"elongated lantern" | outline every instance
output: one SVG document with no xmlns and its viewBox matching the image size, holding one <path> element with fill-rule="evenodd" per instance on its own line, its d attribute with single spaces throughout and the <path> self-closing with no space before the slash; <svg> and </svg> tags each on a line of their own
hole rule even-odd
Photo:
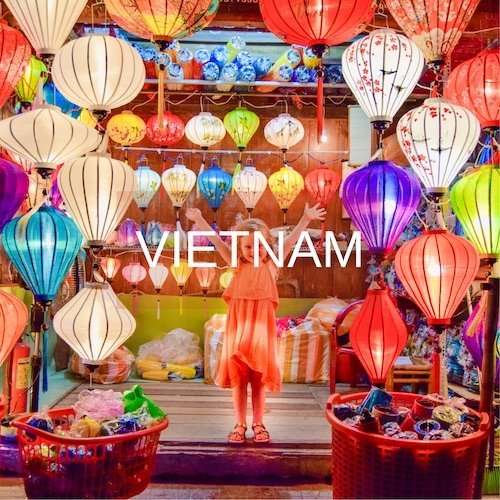
<svg viewBox="0 0 500 500">
<path fill-rule="evenodd" d="M 290 206 L 304 187 L 304 180 L 300 173 L 295 170 L 290 165 L 285 164 L 279 171 L 274 173 L 269 177 L 268 182 L 269 188 L 276 199 L 283 213 L 284 222 L 286 225 L 286 214 Z"/>
<path fill-rule="evenodd" d="M 111 283 L 116 275 L 121 266 L 121 260 L 117 258 L 113 257 L 105 257 L 100 260 L 100 264 L 105 276 L 107 281 Z"/>
<path fill-rule="evenodd" d="M 179 220 L 179 211 L 196 183 L 196 174 L 182 163 L 182 156 L 179 156 L 174 166 L 164 171 L 162 175 L 162 184 L 174 206 L 176 213 L 176 219 Z"/>
<path fill-rule="evenodd" d="M 136 187 L 134 193 L 134 199 L 140 209 L 145 210 L 153 197 L 159 189 L 161 184 L 161 178 L 159 174 L 153 170 L 146 164 L 141 163 L 134 173 L 136 178 Z"/>
<path fill-rule="evenodd" d="M 211 167 L 199 174 L 197 181 L 200 190 L 203 196 L 209 204 L 214 213 L 214 218 L 219 207 L 231 189 L 232 185 L 232 176 L 220 168 L 217 158 L 213 159 Z"/>
<path fill-rule="evenodd" d="M 215 277 L 216 273 L 215 269 L 212 267 L 198 267 L 194 270 L 199 283 L 203 294 L 205 297 L 211 284 L 211 283 Z"/>
<path fill-rule="evenodd" d="M 231 137 L 240 151 L 243 151 L 246 146 L 257 130 L 260 122 L 258 115 L 244 107 L 241 106 L 227 113 L 224 118 L 224 125 L 228 133 Z"/>
<path fill-rule="evenodd" d="M 267 178 L 263 172 L 258 171 L 251 160 L 245 164 L 245 168 L 235 176 L 233 180 L 234 190 L 243 202 L 249 214 L 253 210 L 265 191 L 267 186 Z"/>
<path fill-rule="evenodd" d="M 178 265 L 173 264 L 170 266 L 170 270 L 180 290 L 182 296 L 183 289 L 193 269 L 189 267 L 186 259 L 180 259 Z"/>
<path fill-rule="evenodd" d="M 10 293 L 0 290 L 0 366 L 4 363 L 22 334 L 28 322 L 28 311 L 26 306 L 22 300 Z"/>
</svg>

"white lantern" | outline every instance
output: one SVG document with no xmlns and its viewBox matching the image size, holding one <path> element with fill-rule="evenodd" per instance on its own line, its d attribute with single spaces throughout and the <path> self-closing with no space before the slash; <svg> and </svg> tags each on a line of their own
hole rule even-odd
<svg viewBox="0 0 500 500">
<path fill-rule="evenodd" d="M 153 170 L 147 165 L 140 164 L 135 172 L 134 172 L 136 180 L 136 188 L 134 192 L 134 199 L 140 209 L 145 210 L 148 206 L 151 200 L 158 190 L 161 183 L 161 178 L 159 174 Z"/>
<path fill-rule="evenodd" d="M 247 163 L 242 171 L 239 172 L 235 177 L 233 181 L 234 189 L 244 204 L 246 209 L 250 213 L 262 196 L 267 186 L 267 178 L 264 173 L 257 170 L 252 163 Z"/>
<path fill-rule="evenodd" d="M 182 157 L 179 157 L 176 164 L 172 167 L 164 171 L 162 175 L 162 183 L 176 211 L 177 220 L 179 217 L 179 209 L 183 204 L 196 183 L 196 174 L 182 163 Z"/>
<path fill-rule="evenodd" d="M 397 34 L 393 29 L 376 29 L 367 36 L 351 44 L 344 52 L 342 58 L 342 68 L 344 77 L 346 81 L 361 107 L 370 120 L 376 130 L 382 131 L 387 128 L 392 122 L 394 116 L 413 90 L 422 73 L 424 65 L 424 57 L 419 48 L 405 36 Z"/>
<path fill-rule="evenodd" d="M 399 121 L 397 127 L 397 135 L 399 143 L 405 155 L 429 194 L 442 195 L 450 185 L 475 148 L 480 134 L 480 123 L 473 113 L 462 107 L 441 98 L 429 98 L 420 106 L 406 113 Z"/>
<path fill-rule="evenodd" d="M 304 129 L 301 122 L 287 113 L 281 113 L 279 116 L 269 121 L 264 128 L 264 135 L 266 140 L 271 144 L 279 148 L 284 153 L 291 147 L 301 141 L 304 136 Z"/>
<path fill-rule="evenodd" d="M 76 120 L 62 113 L 57 107 L 44 105 L 33 110 L 0 121 L 0 146 L 4 147 L 9 153 L 23 157 L 32 162 L 37 169 L 42 172 L 55 169 L 57 165 L 84 154 L 97 148 L 101 140 L 99 133 Z"/>
<path fill-rule="evenodd" d="M 145 70 L 143 62 L 137 50 L 122 40 L 110 36 L 100 35 L 92 35 L 74 40 L 65 45 L 55 56 L 52 67 L 52 77 L 57 88 L 69 101 L 88 109 L 101 119 L 112 109 L 125 105 L 134 99 L 143 87 L 145 79 Z"/>
<path fill-rule="evenodd" d="M 131 336 L 136 327 L 136 321 L 132 315 L 117 297 L 108 283 L 86 283 L 83 289 L 79 292 L 56 313 L 53 319 L 53 325 L 56 332 L 82 359 L 84 364 L 98 364 L 109 356 Z"/>
<path fill-rule="evenodd" d="M 35 50 L 40 55 L 54 55 L 66 41 L 74 25 L 88 1 L 86 0 L 6 0 L 6 4 L 24 33 Z"/>
<path fill-rule="evenodd" d="M 142 265 L 137 262 L 132 262 L 126 266 L 122 270 L 122 276 L 131 284 L 134 289 L 137 287 L 138 283 L 142 281 L 146 278 L 147 274 L 146 269 Z"/>
<path fill-rule="evenodd" d="M 225 137 L 226 131 L 222 120 L 208 112 L 202 112 L 191 118 L 187 123 L 185 127 L 185 134 L 189 141 L 199 146 L 203 149 L 207 149 L 211 146 L 221 141 Z"/>
<path fill-rule="evenodd" d="M 136 182 L 133 169 L 125 163 L 101 153 L 91 153 L 85 157 L 66 163 L 58 173 L 58 186 L 65 203 L 66 207 L 89 244 L 93 246 L 104 246 L 107 240 L 116 227 L 131 203 Z"/>
<path fill-rule="evenodd" d="M 199 283 L 202 290 L 203 295 L 206 296 L 209 288 L 216 274 L 215 268 L 211 267 L 196 267 L 195 273 Z"/>
</svg>

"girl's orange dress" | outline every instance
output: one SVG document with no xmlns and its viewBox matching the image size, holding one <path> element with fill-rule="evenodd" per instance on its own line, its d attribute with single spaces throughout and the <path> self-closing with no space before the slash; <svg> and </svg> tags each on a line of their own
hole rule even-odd
<svg viewBox="0 0 500 500">
<path fill-rule="evenodd" d="M 248 379 L 247 374 L 249 368 L 262 374 L 262 382 L 270 391 L 277 392 L 281 387 L 281 376 L 279 371 L 277 338 L 275 314 L 279 299 L 276 284 L 276 275 L 277 269 L 272 261 L 268 261 L 259 267 L 255 267 L 250 263 L 243 263 L 238 266 L 232 279 L 223 296 L 228 304 L 228 311 L 222 349 L 222 355 L 216 382 L 220 387 L 227 388 L 234 387 Z"/>
</svg>

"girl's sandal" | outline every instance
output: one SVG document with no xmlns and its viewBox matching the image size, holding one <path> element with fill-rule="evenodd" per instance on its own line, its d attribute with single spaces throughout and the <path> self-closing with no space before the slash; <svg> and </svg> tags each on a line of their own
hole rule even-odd
<svg viewBox="0 0 500 500">
<path fill-rule="evenodd" d="M 254 432 L 254 442 L 257 443 L 267 443 L 270 441 L 270 437 L 269 433 L 265 427 L 262 423 L 255 423 L 252 425 L 252 429 Z"/>
<path fill-rule="evenodd" d="M 245 443 L 245 435 L 247 428 L 246 424 L 242 423 L 237 423 L 234 428 L 229 434 L 227 439 L 230 444 L 235 444 L 239 445 Z"/>
</svg>

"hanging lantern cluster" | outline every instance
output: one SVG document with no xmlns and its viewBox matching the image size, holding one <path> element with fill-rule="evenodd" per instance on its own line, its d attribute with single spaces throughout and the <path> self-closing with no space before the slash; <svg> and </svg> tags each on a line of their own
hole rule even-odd
<svg viewBox="0 0 500 500">
<path fill-rule="evenodd" d="M 221 141 L 224 137 L 226 133 L 222 120 L 208 112 L 200 112 L 199 114 L 191 118 L 187 123 L 185 129 L 185 135 L 190 142 L 199 146 L 204 150 Z"/>
<path fill-rule="evenodd" d="M 285 164 L 279 171 L 274 173 L 269 177 L 268 182 L 269 187 L 283 213 L 283 223 L 286 224 L 286 214 L 290 206 L 304 187 L 304 180 L 300 173 L 293 169 L 289 164 Z"/>
<path fill-rule="evenodd" d="M 27 195 L 29 186 L 29 180 L 27 174 L 17 165 L 4 159 L 0 158 L 0 234 L 8 221 L 13 217 Z"/>
<path fill-rule="evenodd" d="M 304 136 L 304 128 L 301 122 L 287 113 L 281 113 L 278 117 L 274 118 L 268 122 L 264 128 L 264 137 L 269 143 L 275 146 L 285 155 L 289 148 L 294 146 L 302 140 Z"/>
<path fill-rule="evenodd" d="M 45 63 L 34 56 L 31 56 L 24 72 L 21 78 L 16 85 L 14 89 L 18 100 L 23 108 L 27 108 L 32 104 L 39 88 L 39 82 L 44 85 L 48 76 L 48 71 Z"/>
<path fill-rule="evenodd" d="M 180 117 L 168 111 L 163 114 L 163 119 L 160 126 L 158 115 L 154 115 L 149 118 L 146 125 L 146 134 L 148 139 L 155 144 L 164 147 L 172 146 L 180 141 L 184 134 L 184 124 Z"/>
<path fill-rule="evenodd" d="M 235 191 L 242 201 L 249 215 L 265 192 L 267 185 L 267 178 L 263 172 L 258 171 L 254 165 L 253 161 L 250 157 L 245 164 L 244 169 L 234 176 L 233 181 L 233 186 Z"/>
<path fill-rule="evenodd" d="M 146 124 L 142 118 L 129 110 L 125 110 L 120 113 L 111 117 L 106 125 L 106 129 L 111 139 L 115 142 L 123 146 L 129 146 L 139 142 L 146 136 Z"/>
<path fill-rule="evenodd" d="M 214 222 L 215 224 L 216 213 L 222 202 L 231 190 L 232 184 L 232 176 L 228 173 L 221 169 L 218 163 L 218 159 L 214 158 L 212 161 L 211 167 L 198 175 L 197 183 L 201 193 L 212 209 L 214 214 Z"/>
<path fill-rule="evenodd" d="M 182 156 L 179 154 L 176 164 L 172 167 L 164 171 L 161 178 L 163 186 L 167 193 L 175 209 L 176 215 L 176 220 L 179 220 L 179 211 L 190 193 L 196 184 L 196 174 L 185 166 L 182 161 Z"/>
</svg>

